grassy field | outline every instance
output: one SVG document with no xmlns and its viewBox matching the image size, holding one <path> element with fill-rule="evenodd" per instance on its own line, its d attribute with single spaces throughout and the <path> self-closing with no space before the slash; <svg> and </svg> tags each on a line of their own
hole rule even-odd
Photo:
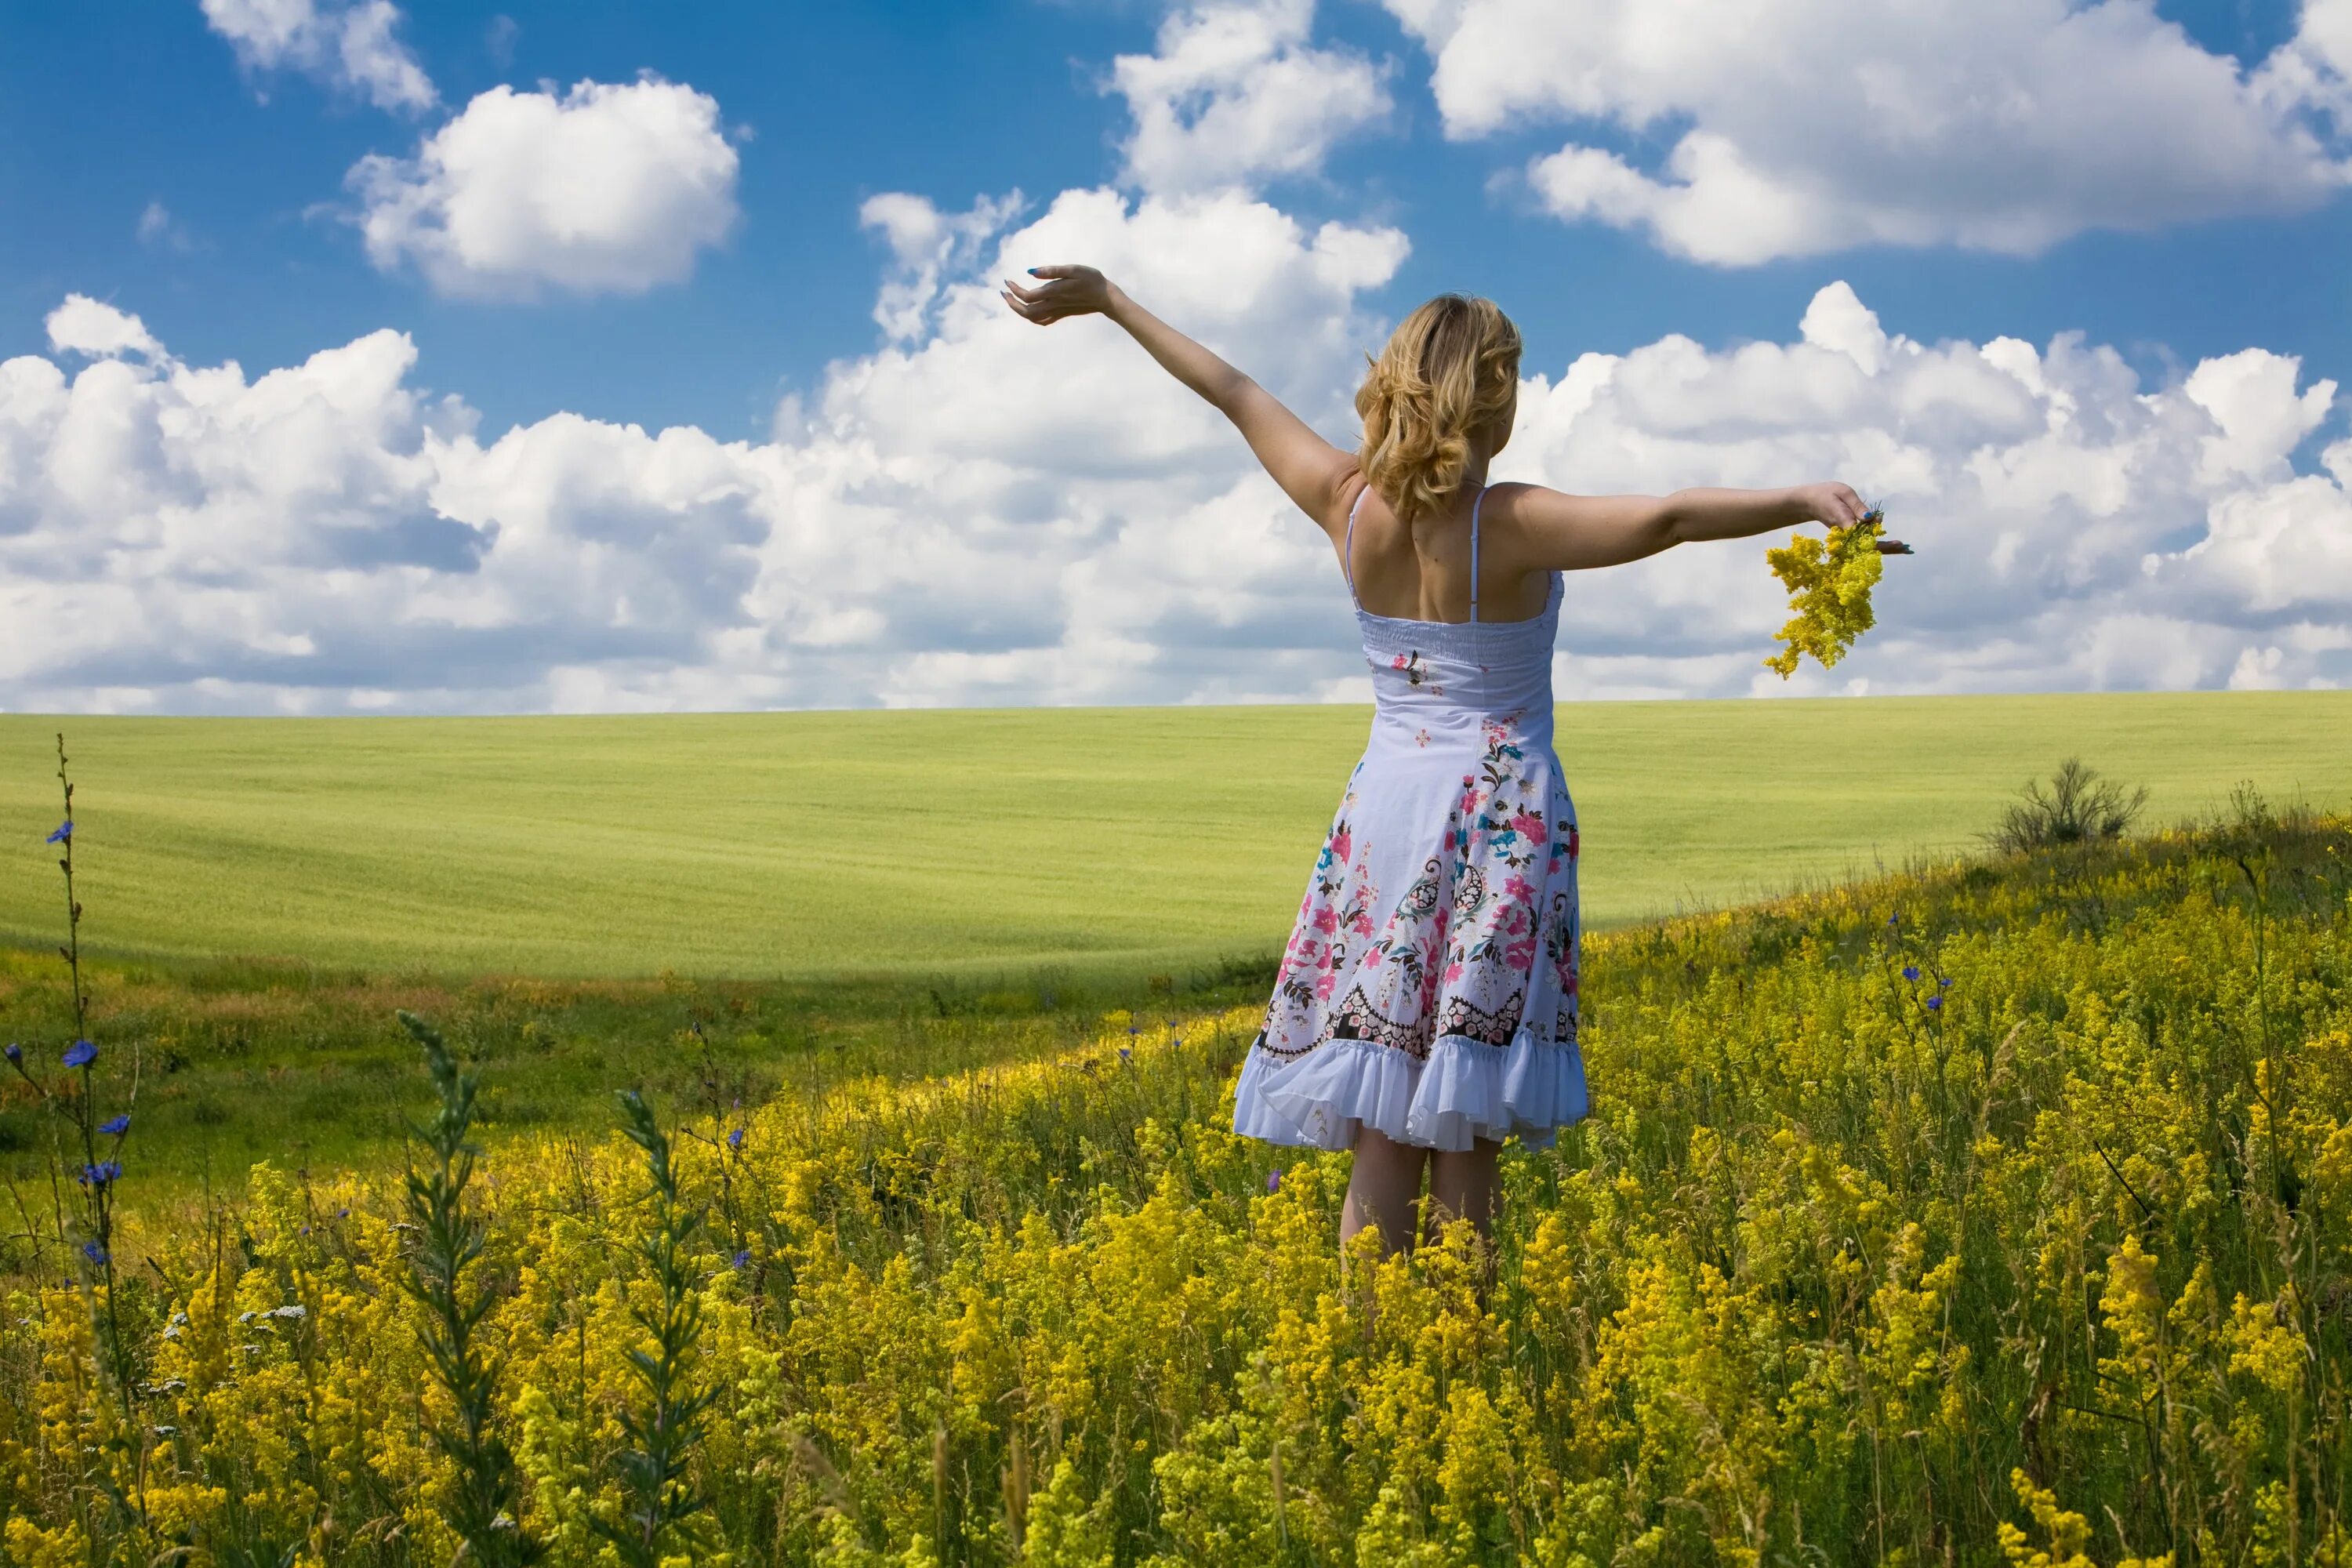
<svg viewBox="0 0 2352 1568">
<path fill-rule="evenodd" d="M 1465 1226 L 1386 1263 L 1332 1246 L 1349 1156 L 1268 1147 L 1226 1131 L 1253 1006 L 1132 1034 L 1114 1016 L 1075 1048 L 925 1078 L 819 1073 L 760 1102 L 665 1098 L 678 1207 L 652 1195 L 646 1155 L 613 1132 L 493 1139 L 455 1219 L 411 1205 L 392 1158 L 344 1172 L 263 1165 L 198 1201 L 157 1194 L 145 1099 L 115 1181 L 33 1184 L 0 1243 L 0 1506 L 9 1565 L 392 1568 L 541 1560 L 544 1568 L 694 1562 L 823 1568 L 1126 1568 L 1769 1563 L 2034 1565 L 2343 1564 L 2352 1489 L 2352 817 L 2274 822 L 2251 808 L 2209 830 L 1958 865 L 1595 936 L 1585 970 L 1592 1114 L 1546 1151 L 1508 1146 L 1491 1289 Z M 435 1246 L 482 1245 L 436 1321 L 468 1323 L 466 1378 L 425 1350 Z M 110 1255 L 80 1252 L 101 1193 L 132 1215 Z M 648 1479 L 675 1472 L 707 1506 L 664 1524 Z M 99 1058 L 89 1116 L 125 1103 L 121 1052 Z M 535 1076 L 528 1055 L 484 1063 L 492 1101 Z M 679 989 L 724 1015 L 753 991 Z M 429 1100 L 412 1045 L 400 1099 Z"/>
<path fill-rule="evenodd" d="M 124 1084 L 136 1073 L 142 1174 L 149 1193 L 236 1184 L 256 1161 L 307 1171 L 367 1162 L 399 1144 L 419 1095 L 414 1046 L 395 1020 L 403 1008 L 433 1020 L 467 1058 L 492 1075 L 479 1120 L 490 1140 L 607 1131 L 615 1086 L 636 1087 L 667 1105 L 760 1104 L 779 1093 L 864 1075 L 899 1079 L 1034 1058 L 1097 1037 L 1107 1017 L 1126 1014 L 1148 1032 L 1173 1018 L 1265 1000 L 1275 973 L 1273 959 L 1150 975 L 1003 985 L 985 981 L 591 980 L 369 974 L 295 963 L 97 962 L 84 966 L 94 1037 L 107 1051 L 108 1071 Z M 67 972 L 54 952 L 0 952 L 0 1037 L 23 1041 L 37 1060 L 51 1060 L 71 1035 Z M 22 1080 L 0 1071 L 0 1181 L 38 1190 L 56 1156 L 57 1126 Z"/>
<path fill-rule="evenodd" d="M 0 717 L 0 821 L 13 847 L 0 863 L 0 939 L 45 949 L 59 923 L 59 889 L 40 839 L 56 820 L 52 734 L 67 728 L 80 791 L 86 939 L 96 951 L 147 959 L 290 958 L 384 973 L 626 978 L 662 973 L 779 978 L 1139 973 L 1269 953 L 1278 947 L 1368 717 L 1356 706 L 442 720 L 184 720 Z M 2151 791 L 2151 821 L 2210 811 L 2241 781 L 2323 807 L 2352 803 L 2352 692 L 1593 704 L 1562 709 L 1559 744 L 1584 829 L 1587 918 L 1596 928 L 1678 909 L 1710 908 L 1971 845 L 2019 784 L 2070 754 Z"/>
</svg>

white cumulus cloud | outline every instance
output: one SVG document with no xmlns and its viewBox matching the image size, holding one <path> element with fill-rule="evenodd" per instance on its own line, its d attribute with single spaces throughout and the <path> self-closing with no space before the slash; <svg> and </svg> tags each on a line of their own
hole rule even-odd
<svg viewBox="0 0 2352 1568">
<path fill-rule="evenodd" d="M 1394 110 L 1382 68 L 1353 51 L 1310 43 L 1315 0 L 1206 0 L 1173 10 L 1161 24 L 1152 54 L 1120 56 L 1113 64 L 1110 85 L 1128 100 L 1134 122 L 1124 147 L 1127 178 L 1146 190 L 1180 193 L 1229 186 L 1254 187 L 1270 178 L 1315 174 L 1338 141 L 1387 121 Z"/>
<path fill-rule="evenodd" d="M 95 357 L 110 357 L 128 353 L 154 355 L 161 348 L 138 316 L 79 293 L 70 295 L 45 319 L 45 326 L 50 344 L 55 351 Z"/>
<path fill-rule="evenodd" d="M 385 110 L 420 112 L 433 108 L 438 98 L 426 73 L 395 34 L 402 14 L 387 0 L 202 0 L 202 8 L 211 29 L 230 41 L 241 64 L 252 71 L 295 69 Z"/>
<path fill-rule="evenodd" d="M 2146 0 L 1988 0 L 1970 5 L 1895 6 L 1855 0 L 1384 0 L 1434 60 L 1432 85 L 1448 135 L 1469 140 L 1549 118 L 1593 127 L 1527 167 L 1528 188 L 1557 216 L 1643 232 L 1666 251 L 1712 264 L 1742 265 L 1869 244 L 1945 245 L 2028 255 L 2087 228 L 2141 230 L 2173 223 L 2312 207 L 2346 185 L 2352 28 L 2346 0 L 2307 0 L 2298 35 L 2254 69 L 2204 49 Z M 1654 163 L 1626 151 L 1656 137 L 1667 144 Z"/>
<path fill-rule="evenodd" d="M 370 155 L 351 171 L 346 184 L 361 203 L 356 220 L 373 262 L 387 271 L 412 262 L 437 291 L 460 296 L 516 298 L 551 288 L 574 293 L 634 293 L 688 277 L 698 253 L 726 238 L 737 221 L 738 154 L 723 132 L 717 100 L 688 86 L 649 77 L 625 85 L 582 81 L 564 93 L 492 88 L 425 138 L 411 158 Z"/>
</svg>

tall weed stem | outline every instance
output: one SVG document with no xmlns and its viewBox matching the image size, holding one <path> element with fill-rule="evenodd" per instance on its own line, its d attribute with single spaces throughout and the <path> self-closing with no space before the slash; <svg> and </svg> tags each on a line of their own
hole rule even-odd
<svg viewBox="0 0 2352 1568">
<path fill-rule="evenodd" d="M 436 1447 L 457 1468 L 457 1481 L 443 1506 L 444 1519 L 482 1568 L 520 1568 L 537 1559 L 541 1549 L 513 1517 L 518 1484 L 514 1456 L 492 1426 L 499 1368 L 478 1346 L 476 1333 L 499 1300 L 480 1280 L 464 1278 L 484 1251 L 488 1223 L 465 1202 L 478 1151 L 469 1141 L 478 1080 L 461 1070 L 436 1028 L 404 1010 L 399 1021 L 422 1048 L 438 1097 L 431 1121 L 414 1131 L 432 1159 L 424 1171 L 412 1167 L 406 1178 L 406 1216 L 415 1234 L 407 1284 L 426 1314 L 418 1332 L 433 1374 L 452 1403 L 452 1415 L 428 1426 Z"/>
<path fill-rule="evenodd" d="M 668 1139 L 640 1093 L 630 1089 L 620 1094 L 625 1132 L 646 1154 L 651 1212 L 635 1246 L 659 1294 L 654 1305 L 633 1305 L 631 1317 L 653 1346 L 633 1345 L 626 1352 L 641 1394 L 619 1413 L 630 1446 L 617 1452 L 613 1463 L 628 1501 L 621 1523 L 595 1521 L 596 1531 L 611 1542 L 626 1568 L 657 1568 L 673 1545 L 698 1546 L 689 1525 L 709 1503 L 690 1484 L 688 1472 L 712 1394 L 692 1389 L 699 1354 L 700 1301 L 688 1249 L 703 1226 L 703 1214 L 687 1204 L 679 1189 Z"/>
</svg>

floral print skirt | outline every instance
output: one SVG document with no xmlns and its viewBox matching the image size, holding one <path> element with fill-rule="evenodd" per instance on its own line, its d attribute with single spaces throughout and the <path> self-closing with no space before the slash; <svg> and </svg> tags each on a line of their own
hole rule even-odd
<svg viewBox="0 0 2352 1568">
<path fill-rule="evenodd" d="M 1503 718 L 1471 716 L 1475 726 L 1381 728 L 1351 776 L 1301 903 L 1265 1018 L 1236 1084 L 1235 1131 L 1283 1144 L 1350 1148 L 1367 1125 L 1401 1142 L 1452 1151 L 1512 1136 L 1542 1145 L 1589 1109 L 1579 1043 L 1578 832 L 1573 806 L 1548 737 Z"/>
</svg>

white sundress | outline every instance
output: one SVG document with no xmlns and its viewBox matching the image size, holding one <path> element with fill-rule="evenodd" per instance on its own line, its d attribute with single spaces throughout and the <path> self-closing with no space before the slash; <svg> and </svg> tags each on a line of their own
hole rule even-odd
<svg viewBox="0 0 2352 1568">
<path fill-rule="evenodd" d="M 1356 609 L 1376 705 L 1367 749 L 1351 773 L 1286 947 L 1265 1020 L 1239 1073 L 1234 1131 L 1280 1144 L 1351 1148 L 1365 1125 L 1402 1142 L 1455 1152 L 1513 1135 L 1539 1147 L 1589 1110 L 1586 1078 L 1578 1043 L 1578 831 L 1554 743 L 1550 668 L 1563 585 L 1555 571 L 1544 611 L 1529 621 L 1480 622 L 1475 594 L 1480 492 L 1472 508 L 1472 617 L 1465 624 L 1408 620 Z M 1362 496 L 1349 514 L 1345 557 L 1352 602 L 1352 530 Z"/>
</svg>

